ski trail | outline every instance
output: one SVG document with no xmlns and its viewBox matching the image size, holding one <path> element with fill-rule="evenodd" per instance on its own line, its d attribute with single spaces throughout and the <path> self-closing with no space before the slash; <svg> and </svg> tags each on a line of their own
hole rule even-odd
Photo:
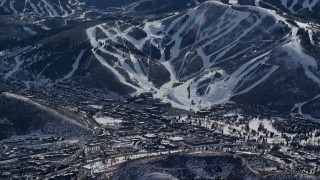
<svg viewBox="0 0 320 180">
<path fill-rule="evenodd" d="M 65 14 L 61 16 L 66 17 L 68 16 L 68 13 L 63 7 L 60 0 L 58 0 L 60 8 L 61 13 L 63 13 Z"/>
<path fill-rule="evenodd" d="M 45 7 L 49 14 L 49 16 L 54 17 L 59 16 L 58 12 L 57 12 L 53 6 L 52 4 L 51 6 L 51 4 L 46 1 L 48 0 L 43 0 L 41 1 L 45 4 L 44 8 Z"/>
<path fill-rule="evenodd" d="M 246 93 L 250 91 L 263 82 L 275 72 L 279 67 L 280 66 L 273 66 L 269 72 L 264 76 L 249 87 L 245 89 L 240 92 L 235 94 L 236 95 L 242 94 Z"/>
<path fill-rule="evenodd" d="M 24 61 L 20 59 L 20 56 L 17 56 L 13 59 L 15 59 L 15 65 L 16 63 L 15 67 L 6 74 L 5 73 L 4 79 L 7 79 L 15 73 L 19 71 L 21 67 L 24 62 Z"/>
<path fill-rule="evenodd" d="M 10 3 L 10 9 L 15 13 L 13 14 L 17 15 L 20 13 L 15 9 L 14 4 L 16 2 L 11 0 Z"/>
<path fill-rule="evenodd" d="M 74 74 L 78 68 L 79 66 L 80 60 L 82 59 L 83 55 L 84 54 L 86 50 L 82 50 L 78 56 L 77 57 L 73 65 L 72 64 L 72 69 L 66 76 L 61 79 L 61 81 L 71 78 Z"/>
<path fill-rule="evenodd" d="M 30 1 L 32 0 L 27 0 L 30 5 L 34 11 L 35 12 L 40 15 L 41 14 L 38 10 L 35 4 Z"/>
<path fill-rule="evenodd" d="M 101 64 L 106 67 L 114 73 L 117 78 L 118 78 L 120 82 L 128 86 L 133 88 L 134 89 L 138 92 L 140 92 L 140 89 L 135 86 L 134 86 L 126 81 L 122 75 L 116 70 L 111 66 L 100 56 L 94 51 L 92 51 L 94 55 Z"/>
<path fill-rule="evenodd" d="M 0 6 L 3 7 L 3 6 L 6 2 L 8 0 L 1 0 L 0 2 Z"/>
</svg>

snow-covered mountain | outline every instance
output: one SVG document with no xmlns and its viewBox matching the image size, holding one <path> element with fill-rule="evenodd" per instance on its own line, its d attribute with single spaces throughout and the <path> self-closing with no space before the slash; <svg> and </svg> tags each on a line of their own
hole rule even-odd
<svg viewBox="0 0 320 180">
<path fill-rule="evenodd" d="M 14 15 L 19 16 L 36 15 L 54 17 L 65 17 L 72 14 L 76 12 L 77 8 L 79 8 L 81 4 L 79 1 L 75 0 L 1 0 L 0 3 L 0 14 L 3 15 Z"/>
<path fill-rule="evenodd" d="M 320 15 L 320 1 L 318 0 L 279 0 L 277 1 L 273 0 L 238 0 L 238 3 L 244 5 L 254 5 L 260 7 L 271 9 L 288 13 L 289 14 L 294 14 L 302 17 L 306 17 L 310 18 L 319 19 Z"/>
<path fill-rule="evenodd" d="M 18 21 L 7 26 L 17 30 L 13 32 L 10 41 L 12 48 L 0 47 L 0 72 L 4 81 L 21 85 L 25 91 L 33 87 L 63 83 L 71 83 L 89 88 L 100 88 L 123 94 L 136 94 L 150 90 L 155 96 L 171 103 L 175 106 L 186 109 L 193 108 L 197 109 L 219 103 L 233 101 L 237 103 L 266 105 L 288 113 L 294 107 L 301 110 L 303 105 L 320 95 L 319 62 L 319 45 L 320 39 L 319 26 L 316 20 L 319 1 L 276 1 L 261 0 L 257 1 L 229 1 L 230 4 L 213 1 L 185 1 L 188 3 L 180 3 L 170 0 L 162 2 L 156 0 L 148 1 L 127 1 L 113 6 L 125 10 L 118 17 L 110 16 L 110 6 L 105 8 L 104 14 L 86 16 L 96 20 L 81 19 L 81 23 L 77 21 L 70 21 L 72 12 L 94 12 L 102 1 L 65 1 L 65 6 L 60 7 L 58 1 L 50 1 L 51 7 L 43 1 L 36 7 L 43 6 L 48 8 L 47 17 L 37 23 L 27 24 Z M 32 7 L 21 11 L 30 12 L 35 0 L 29 0 L 24 3 Z M 56 8 L 59 17 L 49 17 L 54 10 L 48 7 Z M 64 17 L 63 8 L 68 12 L 69 19 Z M 9 3 L 4 0 L 3 8 Z M 57 26 L 47 22 L 54 22 Z"/>
<path fill-rule="evenodd" d="M 34 17 L 56 17 L 71 18 L 75 18 L 79 17 L 84 18 L 86 14 L 93 13 L 91 12 L 104 14 L 105 13 L 115 13 L 119 12 L 123 13 L 128 12 L 146 12 L 159 13 L 173 11 L 179 9 L 183 9 L 197 4 L 198 2 L 194 0 L 188 0 L 182 1 L 178 3 L 173 0 L 107 0 L 109 1 L 101 0 L 0 0 L 0 15 L 13 15 L 19 17 L 27 18 Z"/>
<path fill-rule="evenodd" d="M 97 25 L 86 30 L 91 43 L 93 53 L 100 63 L 113 71 L 122 83 L 135 89 L 139 92 L 144 91 L 154 90 L 155 96 L 165 99 L 180 107 L 201 106 L 209 106 L 213 103 L 222 103 L 231 100 L 242 102 L 268 104 L 278 106 L 285 106 L 304 99 L 308 99 L 316 96 L 319 90 L 319 78 L 316 72 L 318 66 L 317 59 L 309 55 L 301 44 L 301 36 L 299 32 L 308 32 L 309 36 L 303 38 L 308 38 L 312 45 L 316 45 L 313 34 L 313 26 L 300 22 L 296 25 L 291 24 L 284 18 L 273 11 L 251 6 L 232 6 L 210 1 L 184 12 L 173 15 L 160 20 L 149 21 L 140 26 L 136 26 L 120 21 L 115 21 Z M 158 66 L 157 77 L 161 77 L 159 83 L 159 78 L 154 78 L 153 66 Z M 305 91 L 306 85 L 311 90 Z"/>
</svg>

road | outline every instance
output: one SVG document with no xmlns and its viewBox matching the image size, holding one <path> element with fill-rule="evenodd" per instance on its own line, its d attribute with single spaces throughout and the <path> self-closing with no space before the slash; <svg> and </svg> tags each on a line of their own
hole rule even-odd
<svg viewBox="0 0 320 180">
<path fill-rule="evenodd" d="M 237 156 L 235 157 L 239 157 L 246 166 L 247 167 L 248 167 L 250 171 L 251 171 L 255 174 L 258 175 L 259 173 L 259 172 L 252 168 L 250 164 L 242 157 L 241 156 Z"/>
<path fill-rule="evenodd" d="M 79 179 L 80 180 L 84 180 L 89 173 L 89 170 L 84 168 L 81 170 L 78 180 Z"/>
<path fill-rule="evenodd" d="M 63 160 L 62 163 L 65 164 L 71 164 L 69 163 L 77 159 L 79 156 L 84 150 L 83 144 L 81 144 L 85 141 L 84 140 L 80 140 L 76 143 L 80 149 L 76 151 L 76 153 L 69 158 Z"/>
</svg>

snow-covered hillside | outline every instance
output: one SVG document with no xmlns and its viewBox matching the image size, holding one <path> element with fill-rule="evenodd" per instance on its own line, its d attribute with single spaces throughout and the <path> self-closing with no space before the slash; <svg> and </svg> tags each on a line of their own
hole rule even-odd
<svg viewBox="0 0 320 180">
<path fill-rule="evenodd" d="M 293 1 L 291 5 L 282 1 L 286 8 L 279 9 L 279 5 L 266 0 L 254 1 L 228 1 L 232 4 L 226 4 L 216 1 L 195 1 L 179 6 L 171 0 L 167 0 L 157 9 L 159 1 L 127 1 L 122 3 L 113 1 L 103 10 L 99 10 L 105 17 L 92 13 L 102 1 L 69 1 L 63 2 L 76 12 L 92 12 L 87 15 L 100 19 L 95 21 L 84 18 L 70 21 L 72 10 L 65 19 L 62 9 L 68 10 L 67 6 L 60 7 L 58 1 L 50 1 L 51 7 L 42 0 L 37 7 L 44 6 L 50 11 L 41 13 L 45 20 L 32 24 L 28 24 L 18 21 L 12 24 L 6 21 L 5 28 L 0 28 L 0 32 L 13 31 L 5 36 L 1 36 L 9 47 L 0 44 L 0 74 L 6 82 L 18 82 L 24 91 L 34 87 L 52 85 L 58 83 L 72 82 L 82 87 L 105 89 L 124 95 L 151 91 L 155 96 L 180 108 L 187 109 L 199 109 L 214 104 L 232 101 L 239 103 L 267 105 L 288 112 L 295 106 L 301 109 L 302 105 L 317 97 L 320 93 L 318 63 L 320 44 L 320 29 L 315 21 L 308 21 L 309 15 L 305 20 L 302 15 L 298 19 L 292 18 L 294 14 L 304 15 L 303 13 L 292 8 L 293 13 L 289 14 L 287 10 L 298 5 L 300 1 Z M 104 14 L 112 6 L 117 6 L 115 12 L 120 10 L 127 15 L 117 18 Z M 31 4 L 36 4 L 36 0 L 27 0 L 25 10 L 18 11 L 20 15 L 24 11 L 33 15 L 36 11 Z M 318 1 L 303 3 L 303 7 L 317 13 Z M 9 7 L 7 1 L 3 0 L 2 7 Z M 174 12 L 167 13 L 164 9 Z M 19 1 L 9 1 L 14 4 Z M 52 8 L 56 9 L 58 16 Z M 269 5 L 266 9 L 266 1 Z"/>
<path fill-rule="evenodd" d="M 301 11 L 307 9 L 310 11 L 314 11 L 317 5 L 318 7 L 320 3 L 320 1 L 318 0 L 306 0 L 302 1 L 294 0 L 296 1 L 281 0 L 281 5 L 292 12 L 296 12 Z"/>
<path fill-rule="evenodd" d="M 241 4 L 246 4 L 258 6 L 258 7 L 262 7 L 279 11 L 285 12 L 289 14 L 294 14 L 298 16 L 311 18 L 315 19 L 319 19 L 320 15 L 320 1 L 318 0 L 276 0 L 278 1 L 272 0 L 239 0 L 237 1 Z"/>
<path fill-rule="evenodd" d="M 116 21 L 95 26 L 86 30 L 92 46 L 92 52 L 102 65 L 107 67 L 115 73 L 121 82 L 137 90 L 136 92 L 153 91 L 155 96 L 171 102 L 177 107 L 186 108 L 196 108 L 209 106 L 214 103 L 222 103 L 234 98 L 236 100 L 251 93 L 255 94 L 263 88 L 270 91 L 261 92 L 258 99 L 252 99 L 251 94 L 247 100 L 257 101 L 262 96 L 269 97 L 269 102 L 262 102 L 278 104 L 295 103 L 283 101 L 285 97 L 281 97 L 277 100 L 271 97 L 278 91 L 291 91 L 285 95 L 290 96 L 301 91 L 304 85 L 301 78 L 319 90 L 319 76 L 312 71 L 317 68 L 317 61 L 312 57 L 306 54 L 297 34 L 299 28 L 288 23 L 286 19 L 278 15 L 274 11 L 264 9 L 260 7 L 234 6 L 227 5 L 217 2 L 211 1 L 202 4 L 185 12 L 178 13 L 164 19 L 146 22 L 140 26 L 136 26 L 120 21 Z M 302 93 L 300 99 L 291 100 L 296 101 L 305 98 L 311 98 L 316 95 L 314 91 L 307 94 Z M 300 77 L 292 80 L 294 84 L 285 81 L 292 74 L 296 74 Z M 301 28 L 312 31 L 309 25 L 300 23 Z M 158 71 L 155 77 L 151 75 L 154 71 L 153 66 L 157 66 Z M 163 82 L 155 82 L 155 79 L 161 79 Z M 277 95 L 281 96 L 281 92 Z"/>
<path fill-rule="evenodd" d="M 35 133 L 46 135 L 54 135 L 63 136 L 67 138 L 76 138 L 88 136 L 93 135 L 90 129 L 85 127 L 75 120 L 71 118 L 45 106 L 31 100 L 25 97 L 17 95 L 10 93 L 4 93 L 0 95 L 0 119 L 5 119 L 6 121 L 4 124 L 2 121 L 1 128 L 0 139 L 8 138 L 13 135 L 25 135 Z"/>
<path fill-rule="evenodd" d="M 70 1 L 64 0 L 1 0 L 0 3 L 0 14 L 3 15 L 15 15 L 20 16 L 35 15 L 51 17 L 65 17 L 75 13 L 78 7 L 79 8 L 81 4 L 79 1 L 75 0 L 68 0 Z"/>
<path fill-rule="evenodd" d="M 156 13 L 164 12 L 168 12 L 181 9 L 187 8 L 192 6 L 196 4 L 196 0 L 186 0 L 178 3 L 174 0 L 164 0 L 160 1 L 154 0 L 107 0 L 109 1 L 101 0 L 0 0 L 0 15 L 10 15 L 27 18 L 34 17 L 48 17 L 77 18 L 75 17 L 84 18 L 87 13 L 97 13 L 106 14 L 110 13 L 112 14 L 118 12 L 121 14 L 128 12 L 158 12 Z"/>
<path fill-rule="evenodd" d="M 124 165 L 116 174 L 112 179 L 165 179 L 169 180 L 186 179 L 239 179 L 239 177 L 243 177 L 243 179 L 314 179 L 311 177 L 306 177 L 300 174 L 290 173 L 292 174 L 280 173 L 276 171 L 269 174 L 264 172 L 269 168 L 276 168 L 280 165 L 277 162 L 271 161 L 252 155 L 235 156 L 226 154 L 224 155 L 212 155 L 212 153 L 208 154 L 201 152 L 203 154 L 196 154 L 169 155 L 162 157 L 145 158 L 145 159 L 130 162 Z M 260 166 L 262 170 L 256 171 L 255 169 Z"/>
</svg>

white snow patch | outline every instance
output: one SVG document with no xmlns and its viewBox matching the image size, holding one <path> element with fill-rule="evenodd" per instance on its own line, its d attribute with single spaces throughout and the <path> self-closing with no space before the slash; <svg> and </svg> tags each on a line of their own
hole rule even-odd
<svg viewBox="0 0 320 180">
<path fill-rule="evenodd" d="M 95 109 L 101 110 L 103 106 L 99 105 L 88 105 L 91 107 Z"/>
<path fill-rule="evenodd" d="M 1 0 L 0 2 L 0 6 L 3 7 L 3 6 L 6 2 L 6 0 Z"/>
<path fill-rule="evenodd" d="M 13 14 L 17 14 L 15 15 L 19 14 L 17 10 L 15 9 L 14 5 L 15 1 L 10 1 L 10 9 L 15 13 Z"/>
<path fill-rule="evenodd" d="M 229 0 L 229 4 L 236 5 L 238 5 L 238 0 Z"/>
<path fill-rule="evenodd" d="M 272 121 L 265 119 L 261 119 L 255 118 L 249 122 L 249 126 L 251 130 L 252 129 L 258 131 L 258 128 L 261 123 L 264 127 L 266 129 L 270 132 L 274 132 L 276 134 L 280 134 L 272 125 Z"/>
<path fill-rule="evenodd" d="M 31 35 L 33 36 L 37 34 L 37 32 L 36 32 L 29 27 L 24 26 L 23 29 Z"/>
<path fill-rule="evenodd" d="M 19 71 L 21 66 L 22 65 L 24 61 L 20 59 L 20 56 L 16 56 L 15 58 L 15 62 L 16 64 L 14 68 L 7 73 L 4 77 L 4 79 L 7 79 L 15 73 Z"/>
<path fill-rule="evenodd" d="M 42 2 L 46 5 L 44 6 L 47 11 L 48 12 L 50 17 L 55 17 L 60 15 L 58 13 L 53 6 L 52 4 L 51 6 L 51 4 L 46 1 L 48 0 L 42 0 Z"/>
<path fill-rule="evenodd" d="M 71 78 L 74 74 L 78 68 L 79 66 L 80 60 L 82 59 L 83 55 L 86 50 L 82 50 L 78 56 L 77 57 L 73 65 L 72 64 L 72 69 L 66 76 L 61 79 L 61 80 L 65 80 Z"/>
<path fill-rule="evenodd" d="M 111 117 L 101 116 L 103 117 L 94 117 L 95 120 L 100 124 L 105 125 L 110 124 L 121 123 L 122 121 L 123 120 L 113 118 Z"/>
</svg>

